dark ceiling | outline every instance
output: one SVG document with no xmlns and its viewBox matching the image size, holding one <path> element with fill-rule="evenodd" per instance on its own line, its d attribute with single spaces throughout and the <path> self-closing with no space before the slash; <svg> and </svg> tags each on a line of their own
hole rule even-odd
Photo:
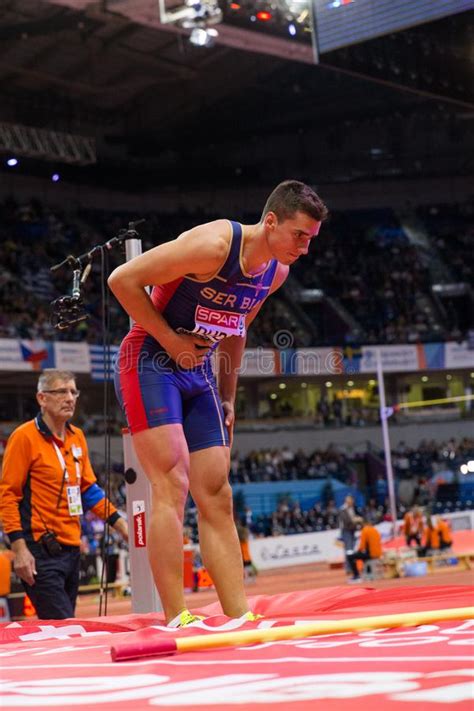
<svg viewBox="0 0 474 711">
<path fill-rule="evenodd" d="M 189 182 L 215 178 L 229 181 L 245 178 L 256 181 L 290 171 L 301 176 L 323 167 L 329 179 L 350 179 L 367 170 L 384 170 L 401 176 L 420 169 L 447 174 L 472 172 L 472 164 L 467 156 L 473 117 L 474 39 L 473 13 L 465 13 L 323 55 L 318 66 L 219 45 L 209 49 L 192 47 L 185 35 L 139 24 L 120 14 L 120 2 L 111 13 L 99 4 L 81 10 L 30 0 L 0 0 L 0 120 L 96 136 L 100 163 L 94 167 L 68 170 L 77 180 L 112 179 L 117 185 L 132 182 L 137 189 L 147 180 Z M 432 154 L 436 147 L 438 156 L 435 167 Z M 30 170 L 41 169 L 30 161 Z"/>
</svg>

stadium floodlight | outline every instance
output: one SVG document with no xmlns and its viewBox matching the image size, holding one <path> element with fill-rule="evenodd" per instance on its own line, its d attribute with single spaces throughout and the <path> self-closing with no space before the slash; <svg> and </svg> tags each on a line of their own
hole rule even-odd
<svg viewBox="0 0 474 711">
<path fill-rule="evenodd" d="M 190 41 L 194 46 L 203 47 L 211 47 L 214 43 L 218 33 L 213 26 L 222 22 L 223 14 L 217 0 L 184 0 L 184 4 L 176 6 L 171 9 L 167 9 L 165 5 L 165 0 L 160 0 L 160 21 L 164 24 L 172 24 L 183 29 L 191 30 Z"/>
<path fill-rule="evenodd" d="M 206 22 L 209 24 L 216 24 L 222 21 L 223 14 L 216 0 L 184 0 L 183 4 L 168 8 L 166 6 L 165 0 L 160 0 L 159 6 L 160 10 L 160 21 L 164 24 L 174 24 L 183 27 L 184 23 L 195 22 Z"/>
<path fill-rule="evenodd" d="M 203 47 L 210 47 L 214 45 L 215 39 L 218 35 L 218 31 L 214 28 L 200 27 L 194 27 L 191 32 L 189 39 L 190 43 L 196 46 Z"/>
</svg>

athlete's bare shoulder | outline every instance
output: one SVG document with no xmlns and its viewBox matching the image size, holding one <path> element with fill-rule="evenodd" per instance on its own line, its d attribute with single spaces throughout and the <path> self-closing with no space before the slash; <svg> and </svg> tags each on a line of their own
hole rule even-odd
<svg viewBox="0 0 474 711">
<path fill-rule="evenodd" d="M 225 220 L 217 220 L 193 228 L 183 233 L 176 238 L 155 247 L 116 268 L 109 278 L 108 283 L 112 290 L 119 288 L 118 284 L 132 283 L 142 287 L 169 283 L 175 279 L 187 276 L 192 276 L 198 280 L 203 281 L 217 274 L 225 262 L 231 243 L 231 225 Z"/>
<path fill-rule="evenodd" d="M 186 241 L 191 248 L 199 250 L 202 255 L 212 262 L 212 272 L 218 271 L 224 263 L 227 257 L 230 248 L 232 233 L 230 222 L 224 219 L 219 219 L 207 223 L 201 224 L 179 235 L 178 240 Z M 193 273 L 189 275 L 201 280 L 205 279 L 209 274 Z"/>
</svg>

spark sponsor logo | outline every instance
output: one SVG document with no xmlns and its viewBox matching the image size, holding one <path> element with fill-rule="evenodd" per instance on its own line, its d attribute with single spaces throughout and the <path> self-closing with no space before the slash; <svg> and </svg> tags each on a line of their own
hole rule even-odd
<svg viewBox="0 0 474 711">
<path fill-rule="evenodd" d="M 200 305 L 198 305 L 196 309 L 195 318 L 196 324 L 216 326 L 223 331 L 228 330 L 236 335 L 243 335 L 245 331 L 245 326 L 244 315 L 225 311 L 212 310 Z"/>
<path fill-rule="evenodd" d="M 146 538 L 145 515 L 145 501 L 133 501 L 132 504 L 134 537 L 134 544 L 136 548 L 146 547 Z"/>
</svg>

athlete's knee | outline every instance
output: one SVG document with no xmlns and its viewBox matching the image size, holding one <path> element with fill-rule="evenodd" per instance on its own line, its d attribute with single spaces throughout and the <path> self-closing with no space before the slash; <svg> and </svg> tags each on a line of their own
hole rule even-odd
<svg viewBox="0 0 474 711">
<path fill-rule="evenodd" d="M 212 486 L 206 487 L 198 498 L 198 500 L 195 499 L 200 515 L 208 516 L 217 513 L 224 513 L 232 516 L 233 508 L 233 499 L 231 486 L 227 480 L 223 480 L 219 482 L 214 482 Z"/>
<path fill-rule="evenodd" d="M 189 491 L 189 479 L 187 467 L 184 462 L 179 462 L 163 471 L 158 472 L 151 478 L 151 484 L 153 500 L 155 504 L 165 503 L 173 505 L 177 507 L 184 507 L 185 502 Z"/>
</svg>

